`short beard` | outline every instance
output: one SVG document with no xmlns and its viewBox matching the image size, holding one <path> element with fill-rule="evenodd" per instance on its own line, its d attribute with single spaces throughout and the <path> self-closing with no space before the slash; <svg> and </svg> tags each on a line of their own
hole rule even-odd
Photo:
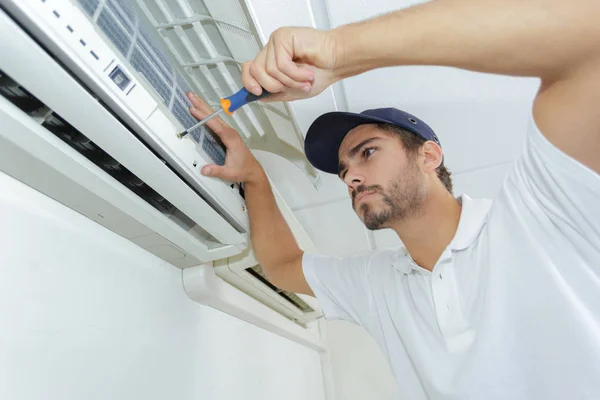
<svg viewBox="0 0 600 400">
<path fill-rule="evenodd" d="M 353 194 L 353 200 L 358 193 L 371 191 L 380 194 L 386 207 L 376 213 L 368 203 L 364 203 L 359 207 L 363 214 L 363 221 L 366 227 L 370 230 L 377 230 L 390 227 L 393 223 L 406 220 L 419 214 L 422 209 L 425 196 L 425 188 L 419 184 L 413 171 L 406 172 L 390 184 L 389 193 L 379 185 L 365 186 L 359 186 Z"/>
</svg>

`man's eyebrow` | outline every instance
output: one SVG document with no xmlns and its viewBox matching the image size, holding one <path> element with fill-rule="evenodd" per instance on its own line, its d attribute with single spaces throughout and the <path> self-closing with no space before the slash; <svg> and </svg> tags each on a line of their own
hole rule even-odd
<svg viewBox="0 0 600 400">
<path fill-rule="evenodd" d="M 355 156 L 360 150 L 365 145 L 374 141 L 380 140 L 382 138 L 376 137 L 371 137 L 362 141 L 351 149 L 348 153 L 349 157 L 351 158 Z"/>
<path fill-rule="evenodd" d="M 352 158 L 361 150 L 361 148 L 370 143 L 382 139 L 378 137 L 372 137 L 362 141 L 351 149 L 348 153 L 349 157 Z M 345 163 L 340 161 L 338 167 L 338 175 L 342 178 L 341 174 L 346 168 L 347 167 Z"/>
</svg>

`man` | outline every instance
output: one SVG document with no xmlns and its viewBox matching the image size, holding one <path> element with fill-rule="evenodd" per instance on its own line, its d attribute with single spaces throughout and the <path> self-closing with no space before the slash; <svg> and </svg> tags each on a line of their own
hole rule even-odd
<svg viewBox="0 0 600 400">
<path fill-rule="evenodd" d="M 371 110 L 361 114 L 331 113 L 318 118 L 307 133 L 305 149 L 309 160 L 320 170 L 339 174 L 347 186 L 356 212 L 369 229 L 394 228 L 406 249 L 388 250 L 340 258 L 302 253 L 277 208 L 264 172 L 235 131 L 215 119 L 210 124 L 229 149 L 225 166 L 204 166 L 203 174 L 245 182 L 254 251 L 272 282 L 283 289 L 317 296 L 327 318 L 348 320 L 363 326 L 378 341 L 389 362 L 405 399 L 600 399 L 600 106 L 600 2 L 593 0 L 570 2 L 559 0 L 439 0 L 327 32 L 304 28 L 286 28 L 275 32 L 255 60 L 244 65 L 244 85 L 259 94 L 261 85 L 285 101 L 313 96 L 335 81 L 379 67 L 395 65 L 446 65 L 484 72 L 541 77 L 541 87 L 534 104 L 526 145 L 494 202 L 452 197 L 450 179 L 444 171 L 441 145 L 432 130 L 420 119 L 396 109 Z M 193 115 L 201 119 L 211 111 L 195 97 Z"/>
</svg>

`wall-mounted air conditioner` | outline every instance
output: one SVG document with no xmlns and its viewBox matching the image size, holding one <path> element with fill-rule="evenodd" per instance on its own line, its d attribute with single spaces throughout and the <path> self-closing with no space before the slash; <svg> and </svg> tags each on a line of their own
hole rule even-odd
<svg viewBox="0 0 600 400">
<path fill-rule="evenodd" d="M 242 273 L 235 265 L 235 258 L 248 248 L 249 226 L 243 193 L 237 183 L 203 177 L 199 171 L 207 163 L 223 163 L 225 152 L 215 135 L 207 128 L 199 129 L 181 141 L 175 134 L 196 122 L 188 113 L 189 104 L 184 92 L 193 90 L 213 104 L 241 87 L 240 62 L 255 55 L 259 46 L 243 7 L 238 0 L 193 1 L 163 0 L 130 2 L 125 0 L 0 0 L 0 169 L 115 232 L 178 267 L 185 268 L 217 260 L 215 271 L 227 280 L 243 280 L 235 285 L 292 319 L 304 323 L 319 315 L 316 306 L 273 288 L 262 276 L 257 263 L 252 262 Z M 282 104 L 251 104 L 228 119 L 252 148 L 271 151 L 284 157 L 306 172 L 309 179 L 316 176 L 303 155 L 301 135 L 287 107 Z M 295 233 L 302 235 L 300 225 L 296 222 Z"/>
</svg>

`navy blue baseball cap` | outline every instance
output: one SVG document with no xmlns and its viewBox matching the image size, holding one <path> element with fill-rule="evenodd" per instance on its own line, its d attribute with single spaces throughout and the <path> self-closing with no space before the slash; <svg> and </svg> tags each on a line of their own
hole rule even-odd
<svg viewBox="0 0 600 400">
<path fill-rule="evenodd" d="M 403 111 L 393 108 L 368 109 L 359 114 L 346 112 L 331 112 L 320 116 L 313 122 L 308 131 L 305 140 L 305 152 L 309 161 L 315 168 L 328 173 L 337 174 L 339 161 L 338 156 L 339 147 L 348 132 L 358 126 L 366 124 L 390 124 L 404 129 L 419 136 L 425 140 L 431 140 L 441 146 L 436 134 L 428 125 L 415 116 Z"/>
</svg>

